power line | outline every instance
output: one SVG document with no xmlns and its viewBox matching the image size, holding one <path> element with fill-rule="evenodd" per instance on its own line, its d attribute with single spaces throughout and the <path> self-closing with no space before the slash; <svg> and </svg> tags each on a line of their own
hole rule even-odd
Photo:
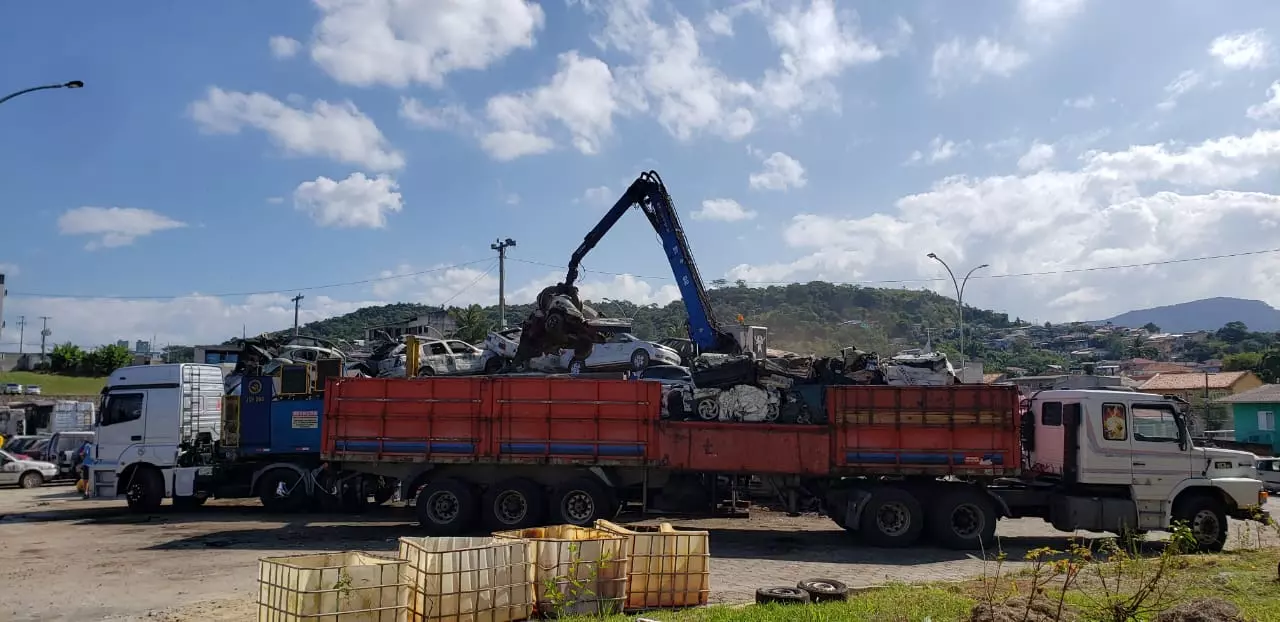
<svg viewBox="0 0 1280 622">
<path fill-rule="evenodd" d="M 1009 273 L 990 275 L 973 275 L 972 280 L 1047 276 L 1148 267 L 1280 253 L 1280 248 L 1268 249 L 1148 262 L 1032 272 Z M 825 281 L 834 284 L 862 285 L 922 283 L 943 281 L 943 278 L 913 278 L 907 279 L 865 280 L 849 281 Z M 664 280 L 674 280 L 673 276 L 648 276 L 625 272 L 615 272 L 581 269 L 585 272 L 615 276 L 630 276 L 641 279 Z M 512 261 L 566 270 L 567 266 L 516 258 L 508 258 Z M 750 285 L 784 285 L 802 283 L 809 281 L 744 281 Z"/>
<path fill-rule="evenodd" d="M 206 294 L 192 294 L 157 296 L 141 296 L 56 294 L 25 292 L 9 292 L 10 296 L 74 299 L 127 300 L 173 300 L 189 298 L 228 298 L 270 294 L 281 294 L 352 286 L 413 277 L 472 265 L 494 259 L 485 258 L 452 265 L 384 277 L 306 287 L 297 287 L 247 292 L 233 292 Z M 973 275 L 972 280 L 1052 276 L 1159 266 L 1280 253 L 1280 248 L 1267 249 L 1138 263 L 1030 272 L 1009 273 L 989 275 Z M 883 285 L 940 282 L 942 278 L 894 279 L 841 281 L 825 281 L 833 284 L 856 285 Z M 639 275 L 635 273 L 582 269 L 582 272 L 613 276 L 630 276 L 640 279 L 674 281 L 672 276 Z M 519 258 L 507 257 L 509 261 L 558 269 L 567 269 L 567 266 Z M 787 285 L 809 282 L 808 281 L 743 281 L 749 285 Z M 496 262 L 470 284 L 451 297 L 450 301 L 460 295 L 494 269 Z"/>
<path fill-rule="evenodd" d="M 51 298 L 120 300 L 172 300 L 190 298 L 225 298 L 319 290 L 353 286 L 413 277 L 467 266 L 491 260 L 487 257 L 471 261 L 413 272 L 346 282 L 304 287 L 295 287 L 279 289 L 244 292 L 233 292 L 206 294 L 158 295 L 127 296 L 119 295 L 97 295 L 55 294 L 32 292 L 10 292 L 8 296 Z"/>
<path fill-rule="evenodd" d="M 491 272 L 497 264 L 496 262 L 490 265 L 487 269 L 465 286 L 456 292 L 452 296 L 436 306 L 442 308 L 446 308 L 448 304 L 472 287 Z"/>
</svg>

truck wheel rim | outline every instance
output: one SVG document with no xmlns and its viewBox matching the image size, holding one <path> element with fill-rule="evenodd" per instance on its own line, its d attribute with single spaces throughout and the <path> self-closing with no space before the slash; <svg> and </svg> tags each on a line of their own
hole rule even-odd
<svg viewBox="0 0 1280 622">
<path fill-rule="evenodd" d="M 985 517 L 981 509 L 970 503 L 966 503 L 955 507 L 951 516 L 951 525 L 954 533 L 963 538 L 972 538 L 980 535 L 985 527 Z"/>
<path fill-rule="evenodd" d="M 428 499 L 427 508 L 428 517 L 434 522 L 440 524 L 447 524 L 453 522 L 457 518 L 459 511 L 460 503 L 456 495 L 445 491 L 440 491 L 432 494 Z"/>
<path fill-rule="evenodd" d="M 523 494 L 515 491 L 506 491 L 497 496 L 494 502 L 494 511 L 497 518 L 504 524 L 515 524 L 523 520 L 528 512 L 528 503 Z"/>
<path fill-rule="evenodd" d="M 134 503 L 138 502 L 144 497 L 143 486 L 139 483 L 131 483 L 126 490 L 126 500 L 129 502 Z"/>
<path fill-rule="evenodd" d="M 576 524 L 583 524 L 590 520 L 594 514 L 595 510 L 594 500 L 588 492 L 579 490 L 575 490 L 567 494 L 564 499 L 562 506 L 564 515 Z"/>
<path fill-rule="evenodd" d="M 881 506 L 876 513 L 877 526 L 884 535 L 895 537 L 905 534 L 910 526 L 910 514 L 907 508 L 901 503 L 888 503 Z"/>
<path fill-rule="evenodd" d="M 648 355 L 641 351 L 637 351 L 632 357 L 632 366 L 637 370 L 643 369 L 648 361 Z"/>
<path fill-rule="evenodd" d="M 1193 517 L 1192 524 L 1193 535 L 1200 544 L 1209 544 L 1215 542 L 1218 538 L 1220 527 L 1216 514 L 1210 510 L 1206 509 L 1200 511 Z"/>
</svg>

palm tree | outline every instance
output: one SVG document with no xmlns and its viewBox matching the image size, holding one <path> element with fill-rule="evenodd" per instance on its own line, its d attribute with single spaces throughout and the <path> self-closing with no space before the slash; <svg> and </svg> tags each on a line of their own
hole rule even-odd
<svg viewBox="0 0 1280 622">
<path fill-rule="evenodd" d="M 454 332 L 455 337 L 464 341 L 475 343 L 483 340 L 492 327 L 483 308 L 478 303 L 465 307 L 456 307 L 449 309 L 449 314 L 456 324 L 456 328 Z"/>
</svg>

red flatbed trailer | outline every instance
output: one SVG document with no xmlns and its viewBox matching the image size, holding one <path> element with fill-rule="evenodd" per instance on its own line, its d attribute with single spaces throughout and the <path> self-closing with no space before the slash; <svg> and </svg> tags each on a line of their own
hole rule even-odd
<svg viewBox="0 0 1280 622">
<path fill-rule="evenodd" d="M 779 490 L 818 491 L 839 523 L 849 523 L 843 507 L 896 481 L 893 490 L 911 489 L 920 499 L 961 486 L 969 488 L 1020 472 L 1019 399 L 1016 387 L 978 385 L 937 387 L 833 386 L 825 390 L 826 423 L 801 424 L 677 421 L 660 418 L 661 385 L 642 381 L 497 376 L 486 377 L 413 379 L 329 379 L 323 419 L 323 457 L 345 469 L 394 477 L 407 484 L 405 495 L 416 494 L 419 519 L 435 533 L 455 533 L 478 518 L 494 527 L 511 528 L 552 521 L 584 524 L 614 514 L 622 502 L 656 497 L 695 498 L 700 487 L 720 476 L 757 475 Z"/>
</svg>

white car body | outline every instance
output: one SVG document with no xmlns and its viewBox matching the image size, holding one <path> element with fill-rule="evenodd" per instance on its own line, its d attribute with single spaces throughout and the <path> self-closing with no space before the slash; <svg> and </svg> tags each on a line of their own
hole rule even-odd
<svg viewBox="0 0 1280 622">
<path fill-rule="evenodd" d="M 58 476 L 58 465 L 43 461 L 21 459 L 8 452 L 0 450 L 0 485 L 18 485 L 24 475 L 33 471 L 40 473 L 42 482 L 53 480 Z"/>
<path fill-rule="evenodd" d="M 38 385 L 28 385 L 23 388 L 23 393 L 27 395 L 42 395 L 42 388 Z"/>
<path fill-rule="evenodd" d="M 3 394 L 22 394 L 23 389 L 23 385 L 16 383 L 9 383 L 4 386 Z"/>
<path fill-rule="evenodd" d="M 484 370 L 484 364 L 487 358 L 483 350 L 473 345 L 457 339 L 420 339 L 419 344 L 420 349 L 418 376 L 446 376 L 478 374 Z M 407 355 L 404 346 L 398 346 L 388 357 L 379 362 L 378 376 L 383 377 L 405 377 Z"/>
<path fill-rule="evenodd" d="M 1261 458 L 1256 463 L 1259 478 L 1263 481 L 1265 487 L 1271 491 L 1280 493 L 1280 458 Z"/>
<path fill-rule="evenodd" d="M 617 332 L 606 335 L 604 343 L 595 343 L 590 355 L 585 361 L 585 370 L 632 369 L 641 369 L 650 365 L 680 365 L 680 356 L 675 350 L 652 342 L 642 340 L 629 333 Z M 560 365 L 569 370 L 574 355 L 572 350 L 563 350 L 560 355 Z M 637 364 L 641 360 L 647 361 L 644 365 Z"/>
</svg>

